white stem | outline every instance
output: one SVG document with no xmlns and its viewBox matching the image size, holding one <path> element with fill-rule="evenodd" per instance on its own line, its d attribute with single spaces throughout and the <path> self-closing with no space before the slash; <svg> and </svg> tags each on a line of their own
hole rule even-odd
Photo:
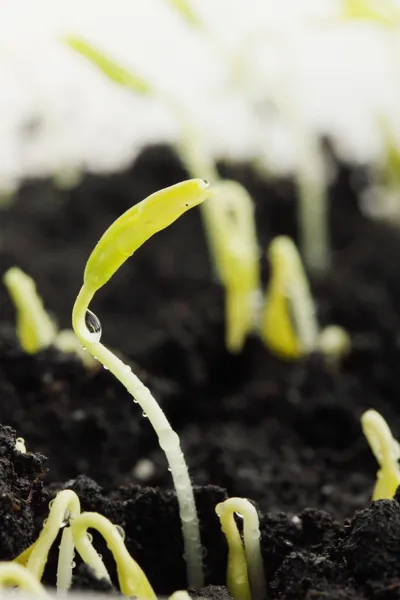
<svg viewBox="0 0 400 600">
<path fill-rule="evenodd" d="M 64 594 L 68 592 L 72 583 L 72 579 L 74 555 L 74 544 L 71 529 L 69 526 L 64 528 L 59 549 L 59 554 L 57 568 L 57 594 Z"/>
</svg>

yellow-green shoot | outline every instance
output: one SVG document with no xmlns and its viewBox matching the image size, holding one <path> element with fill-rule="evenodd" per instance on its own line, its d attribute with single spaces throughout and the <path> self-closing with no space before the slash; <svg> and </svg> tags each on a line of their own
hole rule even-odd
<svg viewBox="0 0 400 600">
<path fill-rule="evenodd" d="M 271 270 L 271 274 L 266 296 L 266 300 L 262 316 L 260 334 L 267 347 L 282 357 L 289 359 L 296 359 L 313 351 L 316 347 L 319 332 L 315 312 L 315 308 L 308 282 L 297 248 L 291 239 L 285 236 L 277 236 L 269 245 L 268 254 Z"/>
<path fill-rule="evenodd" d="M 55 323 L 45 309 L 43 301 L 38 293 L 34 280 L 17 267 L 12 267 L 3 275 L 3 281 L 8 290 L 16 310 L 16 333 L 22 348 L 27 354 L 35 354 L 53 345 L 61 351 L 76 354 L 82 361 L 87 369 L 95 367 L 95 362 L 91 356 L 83 350 L 72 330 L 63 330 L 59 331 Z"/>
<path fill-rule="evenodd" d="M 16 308 L 17 317 L 16 318 L 17 323 L 16 328 L 17 336 L 24 351 L 30 354 L 34 354 L 47 347 L 53 343 L 57 334 L 57 328 L 54 322 L 45 310 L 42 300 L 38 294 L 34 280 L 17 267 L 12 267 L 3 275 L 3 281 L 11 297 Z"/>
<path fill-rule="evenodd" d="M 154 234 L 170 225 L 188 210 L 202 203 L 209 195 L 208 184 L 201 179 L 193 179 L 172 186 L 155 193 L 131 208 L 115 221 L 105 232 L 89 257 L 84 273 L 84 282 L 74 305 L 72 319 L 74 331 L 83 346 L 112 373 L 125 387 L 149 419 L 158 437 L 160 445 L 166 454 L 176 490 L 182 527 L 188 582 L 189 586 L 199 588 L 203 586 L 202 551 L 198 519 L 191 482 L 180 444 L 179 436 L 174 432 L 168 420 L 149 390 L 127 366 L 100 342 L 101 332 L 100 320 L 87 308 L 95 294 L 139 247 Z"/>
<path fill-rule="evenodd" d="M 216 512 L 220 519 L 222 531 L 224 532 L 228 546 L 227 586 L 233 600 L 265 600 L 266 594 L 266 588 L 264 568 L 261 554 L 259 520 L 256 509 L 247 499 L 239 498 L 230 498 L 216 506 Z M 235 513 L 243 519 L 243 543 L 235 521 Z"/>
<path fill-rule="evenodd" d="M 0 565 L 0 591 L 9 588 L 17 588 L 30 596 L 49 600 L 51 598 L 42 585 L 28 569 L 14 562 L 2 562 Z"/>
<path fill-rule="evenodd" d="M 225 288 L 226 302 L 225 314 L 226 324 L 226 344 L 228 351 L 238 353 L 242 348 L 247 335 L 254 329 L 256 308 L 260 286 L 259 253 L 254 218 L 254 203 L 245 189 L 235 181 L 224 180 L 216 183 L 213 187 L 213 202 L 208 203 L 208 233 L 217 270 L 219 277 Z"/>
<path fill-rule="evenodd" d="M 98 513 L 84 512 L 70 522 L 74 544 L 81 558 L 92 568 L 99 579 L 105 578 L 109 579 L 108 573 L 101 558 L 93 546 L 90 538 L 87 533 L 88 528 L 92 528 L 102 535 L 106 542 L 108 548 L 112 553 L 116 563 L 119 583 L 122 594 L 129 598 L 139 598 L 143 600 L 156 600 L 157 598 L 145 574 L 135 560 L 130 556 L 119 531 L 108 519 Z"/>
<path fill-rule="evenodd" d="M 177 144 L 177 150 L 186 169 L 192 177 L 200 177 L 213 183 L 213 203 L 203 203 L 201 210 L 206 235 L 216 270 L 225 288 L 226 300 L 226 342 L 228 350 L 236 353 L 241 350 L 246 337 L 254 327 L 256 302 L 259 291 L 259 261 L 253 203 L 247 191 L 237 182 L 220 180 L 214 161 L 205 147 L 202 137 L 190 118 L 179 103 L 175 99 L 156 89 L 149 83 L 120 65 L 80 38 L 70 35 L 65 41 L 68 45 L 91 62 L 114 83 L 127 87 L 134 93 L 150 93 L 164 101 L 172 111 L 179 125 L 180 135 Z M 175 5 L 185 17 L 195 16 L 189 4 L 179 0 Z"/>
<path fill-rule="evenodd" d="M 351 341 L 349 335 L 342 327 L 335 325 L 329 325 L 321 331 L 317 320 L 315 306 L 306 274 L 298 251 L 293 241 L 285 236 L 277 236 L 269 245 L 268 254 L 271 270 L 271 274 L 261 318 L 260 329 L 260 335 L 266 346 L 274 353 L 287 360 L 295 360 L 318 350 L 324 355 L 326 364 L 329 368 L 336 369 L 343 357 L 351 351 Z"/>
<path fill-rule="evenodd" d="M 370 409 L 362 415 L 361 420 L 363 432 L 380 467 L 377 473 L 377 481 L 373 493 L 372 500 L 389 499 L 393 498 L 397 489 L 400 484 L 400 471 L 399 467 L 400 451 L 399 443 L 394 439 L 387 423 L 381 415 L 377 411 Z"/>
</svg>

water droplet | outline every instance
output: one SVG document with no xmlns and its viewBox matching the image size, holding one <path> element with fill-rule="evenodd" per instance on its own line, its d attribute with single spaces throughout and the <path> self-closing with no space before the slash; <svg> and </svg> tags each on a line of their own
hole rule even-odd
<svg viewBox="0 0 400 600">
<path fill-rule="evenodd" d="M 108 371 L 109 370 L 108 367 L 107 367 L 104 365 L 103 364 L 103 368 Z"/>
<path fill-rule="evenodd" d="M 55 499 L 54 497 L 48 504 L 49 509 L 51 509 L 54 503 Z"/>
<path fill-rule="evenodd" d="M 87 532 L 86 535 L 87 538 L 90 543 L 94 542 L 93 541 L 93 537 L 91 533 L 89 532 Z"/>
<path fill-rule="evenodd" d="M 128 365 L 124 365 L 124 371 L 128 372 L 131 371 L 131 367 Z"/>
<path fill-rule="evenodd" d="M 175 448 L 179 448 L 180 444 L 180 440 L 178 435 L 171 429 L 165 429 L 160 431 L 159 436 L 159 441 L 161 448 L 165 451 L 167 451 Z"/>
<path fill-rule="evenodd" d="M 117 525 L 114 525 L 119 534 L 123 541 L 124 539 L 125 541 L 125 531 L 122 526 L 115 524 Z"/>
<path fill-rule="evenodd" d="M 43 523 L 43 527 L 45 527 L 48 521 L 47 517 L 46 519 L 44 519 Z"/>
<path fill-rule="evenodd" d="M 240 513 L 236 511 L 235 512 L 236 516 L 241 519 L 243 519 L 243 515 Z"/>
<path fill-rule="evenodd" d="M 75 561 L 72 561 L 71 566 L 72 569 L 76 567 L 76 565 Z"/>
<path fill-rule="evenodd" d="M 149 417 L 148 416 L 145 412 L 142 412 L 142 416 L 145 418 Z"/>
<path fill-rule="evenodd" d="M 101 338 L 102 333 L 102 329 L 100 321 L 98 318 L 91 310 L 87 309 L 85 316 L 85 324 L 90 334 L 90 342 L 99 342 Z"/>
</svg>

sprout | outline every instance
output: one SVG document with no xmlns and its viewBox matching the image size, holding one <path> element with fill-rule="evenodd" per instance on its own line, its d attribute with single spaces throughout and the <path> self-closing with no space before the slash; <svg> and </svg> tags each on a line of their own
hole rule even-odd
<svg viewBox="0 0 400 600">
<path fill-rule="evenodd" d="M 17 326 L 16 328 L 19 341 L 24 351 L 30 354 L 34 354 L 47 347 L 54 342 L 57 332 L 57 327 L 44 308 L 43 302 L 37 292 L 34 280 L 17 267 L 12 267 L 3 275 L 3 281 L 12 299 L 17 311 Z"/>
<path fill-rule="evenodd" d="M 204 201 L 209 195 L 207 183 L 196 178 L 170 187 L 153 194 L 127 211 L 112 224 L 103 235 L 88 259 L 84 274 L 84 282 L 74 305 L 72 318 L 74 329 L 79 339 L 89 352 L 114 374 L 139 404 L 151 423 L 158 436 L 160 445 L 165 452 L 174 482 L 179 506 L 184 543 L 188 582 L 191 587 L 203 587 L 203 577 L 199 525 L 192 487 L 186 463 L 181 450 L 179 437 L 173 430 L 169 422 L 148 388 L 132 373 L 131 369 L 100 343 L 101 333 L 100 320 L 87 308 L 95 294 L 112 276 L 127 259 L 151 236 L 170 225 L 186 211 Z"/>
<path fill-rule="evenodd" d="M 16 451 L 20 452 L 20 453 L 24 454 L 27 452 L 24 438 L 20 437 L 17 437 L 15 441 L 15 447 Z"/>
<path fill-rule="evenodd" d="M 349 20 L 353 19 L 368 20 L 392 29 L 400 26 L 400 10 L 395 1 L 391 0 L 344 0 L 343 14 L 344 18 Z"/>
<path fill-rule="evenodd" d="M 30 595 L 42 598 L 49 599 L 50 597 L 40 583 L 32 574 L 28 569 L 14 562 L 2 562 L 0 565 L 0 591 L 8 587 L 16 587 L 26 592 Z"/>
<path fill-rule="evenodd" d="M 17 267 L 12 267 L 3 275 L 3 281 L 9 292 L 17 312 L 17 325 L 16 330 L 19 341 L 24 351 L 30 354 L 35 354 L 53 345 L 63 352 L 69 352 L 77 355 L 88 370 L 94 367 L 95 362 L 92 356 L 83 349 L 72 330 L 65 330 L 59 331 L 56 325 L 44 308 L 43 302 L 38 293 L 34 280 Z"/>
<path fill-rule="evenodd" d="M 190 117 L 175 99 L 156 89 L 150 84 L 137 85 L 138 77 L 107 57 L 80 38 L 71 36 L 66 39 L 67 44 L 94 64 L 110 79 L 115 83 L 129 87 L 135 93 L 150 93 L 161 98 L 172 111 L 180 127 L 180 134 L 177 147 L 180 156 L 189 174 L 193 177 L 200 177 L 214 183 L 214 202 L 201 204 L 201 212 L 207 238 L 216 270 L 225 289 L 226 297 L 226 345 L 230 352 L 238 352 L 242 349 L 246 336 L 254 327 L 257 297 L 259 293 L 259 266 L 258 248 L 254 218 L 254 209 L 252 200 L 245 188 L 235 181 L 220 181 L 214 161 L 204 146 L 203 139 Z M 191 14 L 190 20 L 197 19 L 186 0 L 171 0 L 187 20 Z"/>
<path fill-rule="evenodd" d="M 251 198 L 245 189 L 235 181 L 224 180 L 217 183 L 213 186 L 213 202 L 207 204 L 208 231 L 212 250 L 218 274 L 225 288 L 226 298 L 226 344 L 229 352 L 239 352 L 242 348 L 247 335 L 255 327 L 255 307 L 260 288 L 259 253 L 256 237 L 254 218 L 254 205 Z"/>
<path fill-rule="evenodd" d="M 62 533 L 57 566 L 57 593 L 65 593 L 70 589 L 72 582 L 72 576 L 74 564 L 74 557 L 75 553 L 74 542 L 72 534 L 71 527 L 67 525 L 64 529 Z"/>
<path fill-rule="evenodd" d="M 260 544 L 260 535 L 258 514 L 255 508 L 247 499 L 239 498 L 231 498 L 216 505 L 216 512 L 220 519 L 222 529 L 226 537 L 228 545 L 227 585 L 229 592 L 234 600 L 264 600 L 266 596 L 265 576 Z M 243 517 L 243 544 L 234 517 L 235 513 Z"/>
<path fill-rule="evenodd" d="M 18 564 L 26 564 L 27 569 L 40 581 L 42 577 L 47 561 L 49 552 L 58 534 L 60 529 L 66 525 L 70 519 L 76 518 L 80 513 L 80 504 L 78 496 L 72 490 L 64 490 L 59 492 L 50 505 L 49 515 L 37 540 L 33 545 L 15 559 Z"/>
<path fill-rule="evenodd" d="M 336 368 L 343 357 L 350 352 L 351 341 L 347 332 L 341 326 L 331 325 L 320 331 L 316 316 L 316 312 L 308 281 L 297 248 L 291 239 L 285 236 L 278 236 L 271 241 L 268 252 L 271 268 L 271 275 L 261 319 L 260 334 L 264 342 L 271 351 L 288 360 L 294 360 L 318 350 L 323 353 L 327 366 L 331 368 Z"/>
<path fill-rule="evenodd" d="M 362 414 L 361 421 L 364 434 L 367 439 L 373 453 L 379 464 L 380 468 L 377 474 L 377 481 L 373 493 L 372 500 L 387 499 L 393 499 L 397 488 L 400 484 L 400 473 L 398 461 L 400 458 L 400 445 L 393 437 L 388 425 L 384 419 L 377 411 L 371 409 Z"/>
<path fill-rule="evenodd" d="M 315 350 L 318 338 L 318 327 L 315 314 L 315 308 L 307 279 L 296 246 L 290 238 L 284 236 L 280 236 L 273 239 L 268 250 L 268 255 L 271 267 L 271 275 L 261 322 L 261 337 L 271 350 L 288 359 L 296 359 Z"/>
<path fill-rule="evenodd" d="M 145 600 L 156 600 L 156 596 L 145 574 L 136 562 L 130 555 L 118 530 L 108 519 L 98 513 L 84 512 L 71 522 L 72 537 L 76 548 L 83 560 L 92 568 L 99 579 L 109 576 L 100 557 L 95 550 L 87 533 L 88 528 L 94 528 L 102 535 L 112 553 L 117 566 L 117 570 L 121 593 L 130 598 L 136 597 Z"/>
</svg>

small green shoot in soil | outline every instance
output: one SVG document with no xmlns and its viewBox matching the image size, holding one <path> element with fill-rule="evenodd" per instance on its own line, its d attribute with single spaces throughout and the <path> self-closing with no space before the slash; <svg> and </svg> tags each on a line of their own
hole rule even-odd
<svg viewBox="0 0 400 600">
<path fill-rule="evenodd" d="M 207 183 L 199 179 L 193 179 L 164 189 L 151 195 L 127 211 L 106 230 L 89 257 L 84 273 L 84 282 L 75 302 L 72 318 L 74 331 L 84 347 L 108 369 L 127 389 L 149 419 L 158 436 L 159 442 L 166 455 L 174 482 L 179 506 L 184 543 L 188 582 L 189 586 L 199 588 L 203 586 L 202 550 L 197 512 L 191 483 L 187 467 L 180 445 L 180 441 L 160 407 L 150 392 L 130 369 L 108 349 L 100 343 L 101 329 L 100 320 L 87 308 L 95 294 L 142 244 L 154 234 L 170 225 L 186 211 L 204 201 L 210 194 Z"/>
<path fill-rule="evenodd" d="M 228 548 L 227 585 L 233 600 L 264 600 L 266 596 L 265 574 L 261 552 L 260 539 L 259 519 L 256 509 L 247 499 L 239 498 L 230 498 L 216 506 L 216 512 L 220 519 L 222 529 L 226 537 Z M 235 514 L 243 519 L 243 543 L 240 535 L 235 519 Z"/>
<path fill-rule="evenodd" d="M 364 434 L 380 467 L 377 473 L 377 481 L 373 493 L 372 500 L 389 499 L 393 498 L 397 489 L 400 484 L 400 471 L 398 462 L 400 458 L 400 445 L 393 437 L 389 427 L 387 423 L 384 419 L 377 411 L 371 409 L 362 414 L 361 421 Z"/>
</svg>

